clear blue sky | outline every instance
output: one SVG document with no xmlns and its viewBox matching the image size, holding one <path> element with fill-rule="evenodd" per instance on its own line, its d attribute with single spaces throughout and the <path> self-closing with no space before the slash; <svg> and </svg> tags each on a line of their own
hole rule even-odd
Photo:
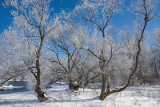
<svg viewBox="0 0 160 107">
<path fill-rule="evenodd" d="M 122 28 L 124 25 L 133 26 L 134 21 L 133 21 L 134 19 L 132 14 L 126 11 L 123 12 L 125 13 L 117 15 L 113 18 L 112 23 L 115 26 L 119 28 Z M 0 34 L 2 33 L 4 29 L 8 29 L 6 28 L 11 24 L 12 20 L 12 17 L 10 13 L 11 8 L 7 7 L 8 8 L 4 8 L 2 5 L 2 2 L 5 0 L 1 0 L 3 1 L 0 1 Z M 79 0 L 54 0 L 54 2 L 52 2 L 51 7 L 54 7 L 54 11 L 55 13 L 59 13 L 62 9 L 66 10 L 70 10 L 74 9 L 74 8 L 76 4 Z M 160 28 L 160 22 L 156 21 L 152 21 L 150 24 L 150 26 L 148 26 L 147 30 L 150 32 L 152 32 L 154 28 Z M 129 6 L 131 0 L 126 0 L 125 2 L 125 6 Z"/>
</svg>

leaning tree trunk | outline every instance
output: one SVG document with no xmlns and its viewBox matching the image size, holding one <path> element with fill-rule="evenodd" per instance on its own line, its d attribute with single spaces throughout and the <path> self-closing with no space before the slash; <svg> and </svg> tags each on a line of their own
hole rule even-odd
<svg viewBox="0 0 160 107">
<path fill-rule="evenodd" d="M 47 99 L 44 92 L 42 90 L 40 86 L 41 83 L 40 78 L 41 75 L 39 63 L 39 58 L 36 62 L 36 67 L 37 71 L 36 80 L 35 91 L 37 94 L 37 96 L 40 102 L 42 102 L 46 100 L 47 100 Z"/>
<path fill-rule="evenodd" d="M 40 64 L 39 60 L 40 58 L 40 54 L 43 44 L 43 42 L 45 35 L 42 36 L 41 30 L 39 29 L 41 37 L 40 47 L 39 48 L 37 52 L 36 68 L 36 72 L 37 70 L 36 75 L 33 71 L 32 73 L 35 77 L 36 81 L 35 87 L 35 91 L 40 102 L 42 102 L 46 100 L 47 100 L 47 99 L 44 92 L 42 90 L 40 86 L 41 82 L 41 75 Z"/>
<path fill-rule="evenodd" d="M 129 76 L 128 80 L 127 81 L 126 85 L 125 85 L 121 88 L 114 90 L 110 90 L 110 88 L 109 88 L 105 91 L 104 91 L 106 87 L 105 86 L 105 85 L 106 81 L 105 82 L 106 78 L 102 77 L 103 78 L 102 82 L 102 86 L 103 86 L 105 87 L 103 87 L 102 88 L 101 94 L 99 99 L 103 101 L 106 97 L 114 93 L 117 93 L 122 91 L 126 89 L 129 85 L 134 75 L 138 68 L 139 59 L 141 51 L 141 44 L 144 34 L 144 32 L 146 28 L 147 24 L 149 20 L 148 21 L 148 16 L 146 12 L 146 15 L 144 19 L 145 21 L 141 34 L 139 40 L 138 38 L 137 47 L 138 49 L 136 53 L 135 64 L 134 68 L 130 75 Z M 105 83 L 103 83 L 104 81 Z"/>
</svg>

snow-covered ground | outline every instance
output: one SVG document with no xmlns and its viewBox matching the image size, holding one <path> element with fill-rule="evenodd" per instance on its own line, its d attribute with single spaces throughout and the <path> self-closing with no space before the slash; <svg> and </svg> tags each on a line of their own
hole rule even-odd
<svg viewBox="0 0 160 107">
<path fill-rule="evenodd" d="M 160 107 L 160 86 L 150 86 L 130 87 L 126 89 L 126 90 L 117 94 L 114 94 L 110 96 L 103 101 L 100 101 L 97 96 L 99 95 L 100 91 L 99 89 L 86 89 L 85 88 L 84 93 L 82 89 L 74 93 L 69 91 L 68 90 L 68 86 L 64 84 L 54 84 L 51 88 L 47 90 L 47 95 L 49 98 L 47 101 L 40 103 L 37 99 L 34 92 L 32 91 L 17 92 L 0 94 L 0 107 Z M 7 88 L 11 88 L 13 87 L 9 87 Z"/>
</svg>

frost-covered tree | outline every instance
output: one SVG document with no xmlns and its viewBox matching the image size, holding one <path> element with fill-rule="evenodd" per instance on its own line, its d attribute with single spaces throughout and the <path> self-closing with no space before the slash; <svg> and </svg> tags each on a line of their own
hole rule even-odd
<svg viewBox="0 0 160 107">
<path fill-rule="evenodd" d="M 158 74 L 157 75 L 156 77 L 159 77 L 159 73 L 158 73 L 160 70 L 160 59 L 159 61 L 160 57 L 160 30 L 158 27 L 156 30 L 155 28 L 153 35 L 154 39 L 153 43 L 152 52 L 151 52 L 153 57 L 152 58 L 151 67 L 153 70 L 154 71 Z"/>
<path fill-rule="evenodd" d="M 15 28 L 11 27 L 9 27 L 7 31 L 6 29 L 0 36 L 1 39 L 0 40 L 1 45 L 0 50 L 1 50 L 0 53 L 1 60 L 0 65 L 1 70 L 1 75 L 0 80 L 1 78 L 1 83 L 0 85 L 2 85 L 8 81 L 8 80 L 12 79 L 16 79 L 18 76 L 23 75 L 28 71 L 23 61 L 21 60 L 25 57 L 27 57 L 26 53 L 28 53 L 28 46 L 27 39 L 21 35 L 23 35 L 23 33 L 19 31 Z"/>
<path fill-rule="evenodd" d="M 42 67 L 43 63 L 42 60 L 41 60 L 46 53 L 45 48 L 46 50 L 47 38 L 56 28 L 59 22 L 57 17 L 52 18 L 50 14 L 50 4 L 51 0 L 6 0 L 5 3 L 6 6 L 11 6 L 14 10 L 10 11 L 13 16 L 13 23 L 14 27 L 18 28 L 21 32 L 23 31 L 25 37 L 27 37 L 29 48 L 27 49 L 32 50 L 33 50 L 32 55 L 31 53 L 29 57 L 24 58 L 25 61 L 24 61 L 27 66 L 33 69 L 30 69 L 30 71 L 34 77 L 35 83 L 35 87 L 34 89 L 36 93 L 39 100 L 39 101 L 43 101 L 46 100 L 46 97 L 44 93 L 41 88 L 41 76 L 42 72 L 45 72 L 45 70 L 42 71 Z"/>
<path fill-rule="evenodd" d="M 76 48 L 75 44 L 72 40 L 76 34 L 81 34 L 76 32 L 81 32 L 82 34 L 80 35 L 84 35 L 85 31 L 85 30 L 83 27 L 82 30 L 79 26 L 79 29 L 74 28 L 68 24 L 63 24 L 65 25 L 59 26 L 61 28 L 58 28 L 55 35 L 57 35 L 57 37 L 53 35 L 53 37 L 51 39 L 51 43 L 50 50 L 55 54 L 55 58 L 50 60 L 52 61 L 50 62 L 56 63 L 61 67 L 66 75 L 67 79 L 70 89 L 74 87 L 74 83 L 76 78 L 75 74 L 73 77 L 73 72 L 74 72 L 77 65 L 80 61 L 81 57 L 80 56 L 80 50 Z M 78 41 L 79 43 L 81 42 L 79 41 Z M 84 32 L 81 31 L 83 30 Z M 78 39 L 77 37 L 76 39 Z"/>
<path fill-rule="evenodd" d="M 157 0 L 151 1 L 153 0 L 138 0 L 133 2 L 132 7 L 132 11 L 134 12 L 138 22 L 137 25 L 137 30 L 135 30 L 133 40 L 134 45 L 132 45 L 133 51 L 134 56 L 131 65 L 132 65 L 130 69 L 127 70 L 131 72 L 130 73 L 127 77 L 128 77 L 126 82 L 125 80 L 125 85 L 121 87 L 123 88 L 112 89 L 111 82 L 112 76 L 114 71 L 121 70 L 116 67 L 120 64 L 120 68 L 121 68 L 121 64 L 115 62 L 124 62 L 128 60 L 128 58 L 123 57 L 123 59 L 121 59 L 124 50 L 127 49 L 127 45 L 125 48 L 125 44 L 121 43 L 126 40 L 120 39 L 119 38 L 120 42 L 116 42 L 116 37 L 115 39 L 114 33 L 109 33 L 113 30 L 111 30 L 109 25 L 112 18 L 115 14 L 121 12 L 122 8 L 123 1 L 121 0 L 82 0 L 82 3 L 76 7 L 74 12 L 86 22 L 89 22 L 92 26 L 92 32 L 94 28 L 98 30 L 95 37 L 94 34 L 89 32 L 93 38 L 94 44 L 93 44 L 89 47 L 82 47 L 82 48 L 90 53 L 96 58 L 99 60 L 99 71 L 101 72 L 102 80 L 102 86 L 101 91 L 100 100 L 103 100 L 108 96 L 114 93 L 122 91 L 129 86 L 131 79 L 137 70 L 141 51 L 141 42 L 143 39 L 144 33 L 147 25 L 149 21 L 153 19 L 155 16 L 155 12 L 157 5 L 158 1 Z M 120 58 L 121 60 L 118 59 Z"/>
<path fill-rule="evenodd" d="M 83 49 L 88 51 L 89 52 L 99 60 L 99 68 L 102 78 L 102 85 L 100 99 L 103 99 L 103 94 L 105 91 L 106 85 L 106 81 L 108 81 L 108 87 L 110 84 L 110 78 L 112 74 L 113 68 L 112 70 L 111 63 L 113 58 L 113 54 L 115 54 L 116 50 L 118 50 L 119 47 L 117 45 L 117 48 L 115 47 L 113 35 L 109 35 L 107 31 L 109 28 L 109 24 L 111 20 L 112 17 L 117 13 L 121 12 L 121 6 L 123 2 L 122 0 L 83 0 L 83 2 L 81 4 L 76 7 L 75 12 L 79 13 L 78 14 L 78 16 L 82 17 L 84 20 L 92 24 L 98 30 L 97 34 L 95 31 L 95 36 L 93 38 L 93 43 L 94 47 L 91 46 L 91 48 L 82 47 Z M 95 45 L 96 44 L 98 45 Z"/>
<path fill-rule="evenodd" d="M 149 49 L 150 48 L 148 48 L 146 43 L 142 42 L 141 46 L 142 48 L 141 53 L 139 58 L 139 62 L 138 66 L 137 71 L 134 76 L 132 80 L 131 85 L 135 85 L 138 84 L 136 85 L 140 84 L 140 85 L 148 83 L 153 83 L 152 79 L 153 77 L 154 71 L 153 73 L 150 66 L 150 62 L 152 59 L 152 55 Z"/>
<path fill-rule="evenodd" d="M 155 42 L 154 40 L 154 45 L 158 48 L 160 48 L 160 29 L 158 27 L 157 29 L 155 29 L 154 34 Z"/>
<path fill-rule="evenodd" d="M 104 98 L 113 93 L 119 92 L 125 90 L 123 89 L 127 88 L 130 83 L 131 80 L 133 76 L 137 70 L 139 65 L 140 55 L 142 50 L 141 43 L 144 37 L 145 30 L 148 23 L 150 21 L 155 17 L 155 12 L 157 8 L 158 1 L 156 0 L 153 1 L 149 0 L 138 0 L 134 2 L 133 3 L 132 7 L 134 14 L 135 12 L 138 23 L 139 26 L 137 31 L 135 32 L 135 36 L 137 36 L 136 47 L 138 49 L 136 49 L 134 61 L 133 66 L 130 71 L 131 71 L 131 73 L 128 78 L 127 81 L 127 83 L 121 88 L 113 90 L 107 90 L 104 94 Z"/>
<path fill-rule="evenodd" d="M 85 38 L 87 38 L 88 34 L 88 32 L 86 28 L 79 24 L 74 25 L 69 23 L 66 23 L 61 26 L 58 26 L 61 28 L 58 28 L 55 35 L 59 35 L 57 37 L 53 35 L 53 37 L 51 37 L 51 43 L 50 50 L 54 53 L 56 57 L 52 59 L 51 60 L 52 63 L 55 63 L 59 65 L 66 75 L 67 80 L 70 89 L 78 88 L 78 87 L 82 86 L 83 81 L 85 72 L 84 70 L 86 62 L 88 57 L 84 51 L 79 48 L 83 43 Z M 88 81 L 85 86 L 86 86 L 89 81 Z"/>
</svg>

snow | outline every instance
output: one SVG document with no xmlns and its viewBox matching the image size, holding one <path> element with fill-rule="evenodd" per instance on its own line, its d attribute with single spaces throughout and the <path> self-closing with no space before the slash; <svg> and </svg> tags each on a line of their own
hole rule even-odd
<svg viewBox="0 0 160 107">
<path fill-rule="evenodd" d="M 112 95 L 108 97 L 103 101 L 100 101 L 98 98 L 100 91 L 99 89 L 85 89 L 83 92 L 83 89 L 81 89 L 75 92 L 70 92 L 67 85 L 62 83 L 63 84 L 56 84 L 50 85 L 53 87 L 46 90 L 46 95 L 47 95 L 49 99 L 47 101 L 40 103 L 37 99 L 35 93 L 32 91 L 17 92 L 0 94 L 0 107 L 160 107 L 160 86 L 154 86 L 146 85 L 148 86 L 130 87 L 128 88 L 122 92 L 115 94 Z"/>
</svg>

